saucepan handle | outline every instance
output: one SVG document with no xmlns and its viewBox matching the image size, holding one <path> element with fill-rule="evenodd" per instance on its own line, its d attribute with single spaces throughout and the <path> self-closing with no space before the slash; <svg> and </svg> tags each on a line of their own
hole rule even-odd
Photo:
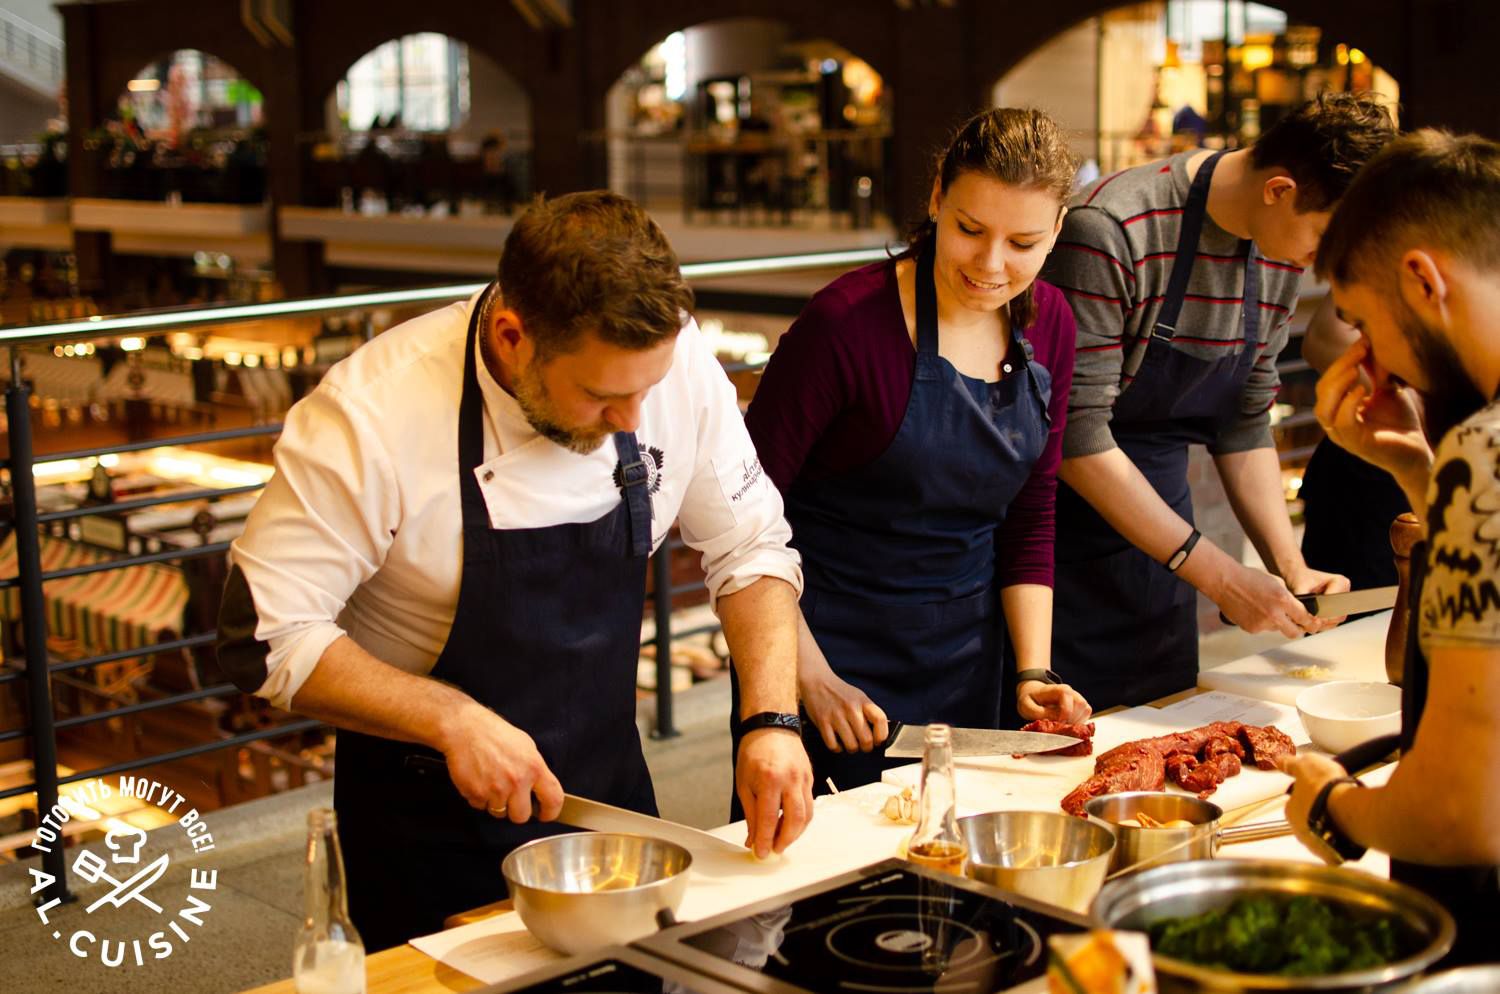
<svg viewBox="0 0 1500 994">
<path fill-rule="evenodd" d="M 1217 834 L 1217 845 L 1226 845 L 1281 837 L 1291 833 L 1291 825 L 1283 818 L 1258 822 L 1219 830 Z"/>
<path fill-rule="evenodd" d="M 1351 748 L 1332 758 L 1352 774 L 1357 774 L 1378 763 L 1397 749 L 1400 744 L 1400 734 L 1391 734 L 1367 741 Z"/>
</svg>

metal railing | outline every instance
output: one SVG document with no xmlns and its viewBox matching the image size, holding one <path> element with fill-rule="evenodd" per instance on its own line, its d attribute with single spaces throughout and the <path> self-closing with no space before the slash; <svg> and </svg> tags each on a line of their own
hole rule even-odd
<svg viewBox="0 0 1500 994">
<path fill-rule="evenodd" d="M 62 83 L 65 69 L 63 40 L 0 7 L 0 51 L 4 56 L 0 61 L 10 66 L 24 67 L 32 81 L 55 89 Z"/>
<path fill-rule="evenodd" d="M 167 332 L 213 324 L 296 315 L 332 314 L 369 307 L 448 302 L 467 298 L 485 285 L 476 283 L 246 305 L 236 304 L 0 328 L 0 345 L 11 348 L 11 378 L 5 396 L 11 454 L 0 465 L 11 472 L 17 576 L 0 580 L 0 591 L 18 589 L 25 669 L 0 674 L 0 685 L 26 679 L 27 723 L 20 728 L 0 730 L 0 743 L 26 737 L 32 742 L 33 782 L 0 790 L 0 800 L 36 791 L 38 819 L 59 806 L 59 788 L 66 784 L 305 732 L 323 724 L 308 718 L 61 776 L 58 767 L 57 732 L 197 701 L 237 696 L 241 691 L 229 683 L 58 719 L 54 712 L 51 679 L 71 671 L 129 659 L 208 646 L 216 642 L 217 631 L 207 631 L 153 644 L 75 659 L 52 661 L 47 646 L 48 622 L 43 583 L 138 565 L 223 555 L 229 543 L 220 542 L 49 570 L 42 567 L 40 529 L 44 524 L 88 515 L 113 514 L 165 504 L 253 492 L 264 484 L 195 490 L 100 505 L 39 512 L 33 468 L 38 460 L 33 448 L 30 390 L 22 375 L 21 348 Z M 652 572 L 655 633 L 645 644 L 655 644 L 657 677 L 655 736 L 677 735 L 673 716 L 671 678 L 672 600 L 701 584 L 672 585 L 670 554 L 683 546 L 671 538 L 653 555 Z M 681 268 L 688 279 L 854 266 L 885 258 L 883 248 L 685 265 Z M 280 424 L 172 436 L 111 446 L 47 454 L 45 460 L 84 460 L 170 445 L 196 444 L 277 435 Z M 37 897 L 38 903 L 71 900 L 66 873 L 64 833 L 59 832 L 57 842 L 41 854 L 43 866 L 55 881 Z M 730 373 L 754 367 L 742 364 L 728 367 Z"/>
</svg>

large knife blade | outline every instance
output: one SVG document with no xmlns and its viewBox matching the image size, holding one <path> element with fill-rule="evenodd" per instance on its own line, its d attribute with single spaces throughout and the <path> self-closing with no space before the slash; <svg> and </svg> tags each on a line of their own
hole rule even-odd
<svg viewBox="0 0 1500 994">
<path fill-rule="evenodd" d="M 1047 733 L 953 727 L 952 732 L 952 751 L 954 757 L 998 756 L 1042 753 L 1078 745 L 1080 740 L 1072 737 Z M 885 750 L 885 756 L 893 758 L 919 758 L 923 755 L 927 726 L 895 722 Z"/>
<path fill-rule="evenodd" d="M 750 851 L 744 847 L 691 827 L 566 793 L 558 820 L 562 824 L 603 832 L 617 832 L 655 837 L 680 845 L 693 852 L 711 852 L 746 856 Z"/>
<path fill-rule="evenodd" d="M 1397 598 L 1398 587 L 1394 585 L 1341 593 L 1296 595 L 1298 599 L 1311 614 L 1324 617 L 1337 617 L 1393 608 Z"/>
</svg>

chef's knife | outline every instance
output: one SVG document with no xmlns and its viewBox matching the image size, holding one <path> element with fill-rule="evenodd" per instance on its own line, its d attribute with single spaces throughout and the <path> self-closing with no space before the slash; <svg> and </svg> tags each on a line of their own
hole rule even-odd
<svg viewBox="0 0 1500 994">
<path fill-rule="evenodd" d="M 1397 597 L 1398 586 L 1390 586 L 1338 593 L 1294 595 L 1312 615 L 1326 617 L 1340 617 L 1394 608 Z M 1220 620 L 1226 624 L 1234 624 L 1227 616 L 1220 611 Z"/>
<path fill-rule="evenodd" d="M 1394 585 L 1341 593 L 1296 595 L 1311 614 L 1326 617 L 1337 617 L 1393 608 L 1397 598 L 1398 587 Z"/>
<path fill-rule="evenodd" d="M 744 847 L 691 827 L 569 794 L 565 794 L 562 808 L 557 820 L 562 824 L 603 832 L 615 832 L 649 836 L 672 842 L 698 853 L 712 852 L 728 854 L 744 857 L 750 852 Z"/>
<path fill-rule="evenodd" d="M 952 751 L 954 757 L 998 756 L 1042 753 L 1078 745 L 1081 740 L 1068 736 L 1037 732 L 953 727 L 952 732 Z M 892 722 L 890 735 L 886 741 L 885 756 L 892 758 L 920 758 L 923 754 L 927 726 Z"/>
</svg>

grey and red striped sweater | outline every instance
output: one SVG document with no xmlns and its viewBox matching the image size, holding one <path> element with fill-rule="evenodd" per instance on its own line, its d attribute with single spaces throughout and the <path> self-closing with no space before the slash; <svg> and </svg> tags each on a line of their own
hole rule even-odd
<svg viewBox="0 0 1500 994">
<path fill-rule="evenodd" d="M 1111 411 L 1120 391 L 1130 388 L 1167 288 L 1189 184 L 1185 166 L 1196 149 L 1105 177 L 1073 199 L 1057 243 L 1043 271 L 1043 277 L 1064 292 L 1077 321 L 1077 352 L 1063 450 L 1064 457 L 1087 456 L 1116 446 L 1110 429 Z M 1237 238 L 1205 217 L 1197 255 L 1172 347 L 1202 359 L 1240 354 L 1243 346 L 1244 263 Z M 1259 355 L 1239 402 L 1239 418 L 1225 427 L 1210 449 L 1219 454 L 1272 446 L 1268 415 L 1280 385 L 1275 362 L 1288 341 L 1288 319 L 1297 299 L 1301 267 L 1261 258 Z"/>
</svg>

